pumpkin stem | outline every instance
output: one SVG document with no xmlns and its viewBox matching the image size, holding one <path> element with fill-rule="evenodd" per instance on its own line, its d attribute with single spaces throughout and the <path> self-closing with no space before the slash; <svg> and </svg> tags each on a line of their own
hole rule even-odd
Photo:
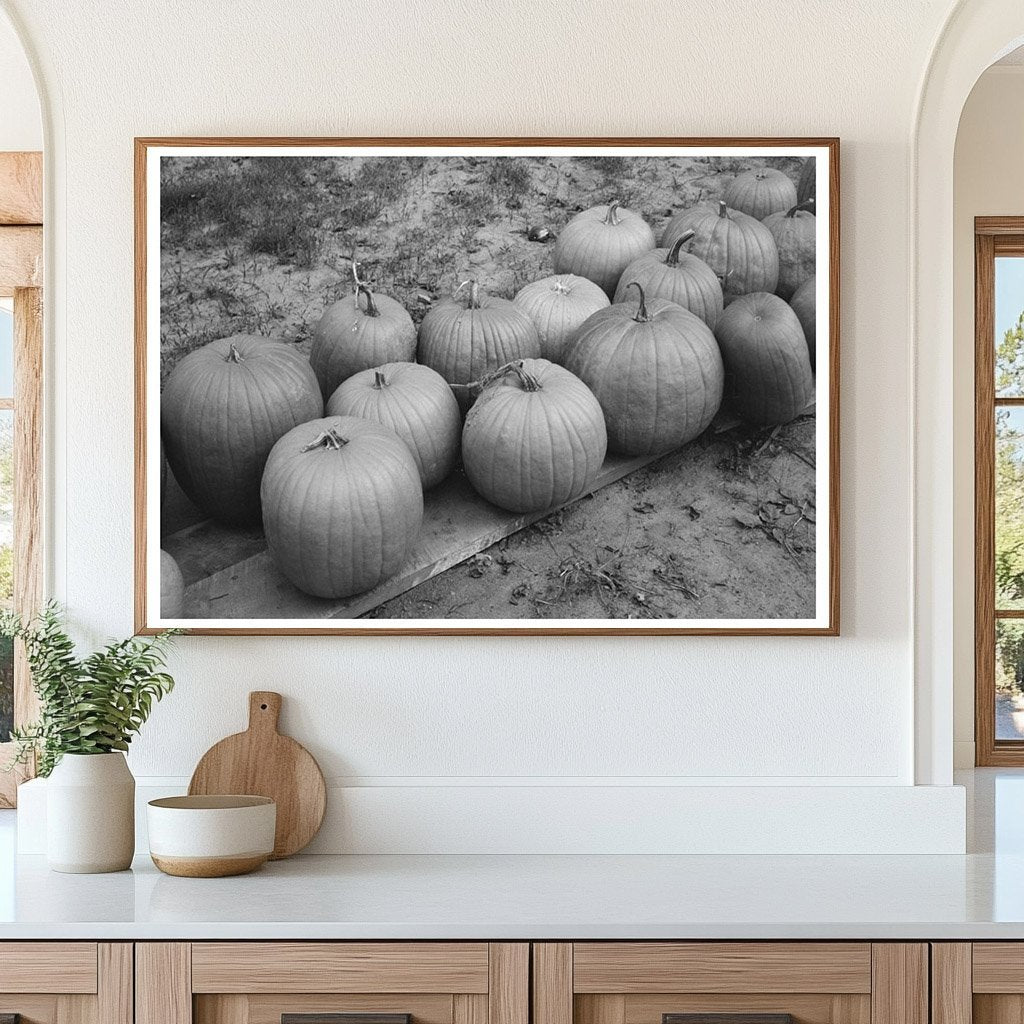
<svg viewBox="0 0 1024 1024">
<path fill-rule="evenodd" d="M 719 217 L 724 218 L 728 217 L 728 208 L 727 204 L 723 201 L 719 201 L 719 208 L 718 213 Z"/>
<path fill-rule="evenodd" d="M 666 266 L 674 267 L 678 265 L 680 252 L 685 243 L 694 237 L 695 233 L 694 229 L 689 229 L 674 243 L 667 256 L 665 262 Z"/>
<path fill-rule="evenodd" d="M 359 288 L 363 282 L 359 279 L 358 270 L 359 264 L 354 258 L 351 262 L 351 270 L 353 281 L 353 289 L 357 294 Z"/>
<path fill-rule="evenodd" d="M 242 356 L 236 346 L 232 343 L 230 347 L 229 353 L 225 359 L 225 361 L 235 363 L 240 363 L 244 361 Z"/>
<path fill-rule="evenodd" d="M 380 315 L 379 310 L 373 300 L 371 291 L 365 284 L 359 283 L 356 296 L 358 306 L 359 295 L 362 294 L 366 296 L 366 304 L 365 315 L 372 317 L 376 317 Z"/>
<path fill-rule="evenodd" d="M 604 219 L 604 223 L 614 226 L 619 223 L 618 211 L 620 207 L 620 200 L 613 200 L 610 204 L 605 218 Z"/>
<path fill-rule="evenodd" d="M 637 282 L 632 282 L 626 287 L 636 287 L 639 293 L 639 304 L 637 313 L 634 319 L 637 322 L 647 322 L 652 319 L 647 310 L 645 296 L 642 286 Z"/>
<path fill-rule="evenodd" d="M 469 287 L 469 297 L 467 305 L 467 309 L 472 309 L 479 308 L 478 291 L 478 284 L 475 279 L 468 279 L 460 283 L 453 293 L 453 298 L 456 298 L 465 288 Z"/>
<path fill-rule="evenodd" d="M 520 360 L 507 365 L 506 369 L 511 369 L 516 375 L 524 391 L 531 392 L 535 392 L 541 390 L 541 385 L 536 376 L 525 371 L 523 362 Z"/>
<path fill-rule="evenodd" d="M 383 373 L 379 370 L 375 370 L 374 373 L 375 378 L 374 381 L 373 388 L 379 390 L 389 385 Z"/>
<path fill-rule="evenodd" d="M 341 436 L 335 427 L 331 427 L 301 449 L 301 452 L 305 453 L 320 448 L 331 450 L 339 450 L 345 445 L 349 443 L 348 439 Z"/>
<path fill-rule="evenodd" d="M 786 215 L 787 218 L 794 218 L 796 213 L 799 211 L 813 212 L 815 204 L 814 198 L 809 198 L 797 204 L 788 211 Z"/>
</svg>

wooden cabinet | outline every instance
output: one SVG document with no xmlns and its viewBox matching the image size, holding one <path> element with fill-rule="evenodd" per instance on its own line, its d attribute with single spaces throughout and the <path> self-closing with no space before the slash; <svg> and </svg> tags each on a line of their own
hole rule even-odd
<svg viewBox="0 0 1024 1024">
<path fill-rule="evenodd" d="M 529 1024 L 529 944 L 521 943 L 449 942 L 353 943 L 219 942 L 211 943 L 140 943 L 136 948 L 136 1024 L 284 1024 L 347 1024 L 404 1024 L 406 1014 L 411 1024 Z"/>
<path fill-rule="evenodd" d="M 974 943 L 937 943 L 932 945 L 933 1009 L 934 1024 L 1020 1024 L 1024 1019 L 1024 942 L 978 942 Z"/>
<path fill-rule="evenodd" d="M 0 942 L 0 1018 L 20 1019 L 20 1024 L 132 1024 L 132 943 L 59 942 Z"/>
<path fill-rule="evenodd" d="M 649 942 L 539 943 L 533 946 L 533 1024 L 790 1024 L 928 1024 L 928 945 L 921 943 Z"/>
</svg>

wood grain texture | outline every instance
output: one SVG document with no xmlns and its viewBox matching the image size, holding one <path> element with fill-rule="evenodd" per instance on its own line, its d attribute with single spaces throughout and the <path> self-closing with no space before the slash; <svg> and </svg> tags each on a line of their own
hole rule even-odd
<svg viewBox="0 0 1024 1024">
<path fill-rule="evenodd" d="M 625 1024 L 626 1000 L 623 995 L 611 994 L 600 995 L 592 994 L 576 994 L 573 1001 L 574 1006 L 575 1024 Z"/>
<path fill-rule="evenodd" d="M 484 994 L 475 994 L 457 993 L 452 996 L 452 1024 L 488 1024 L 488 996 Z M 416 1018 L 421 1019 L 418 1013 Z"/>
<path fill-rule="evenodd" d="M 574 991 L 592 993 L 699 992 L 771 993 L 790 992 L 866 993 L 871 991 L 871 949 L 867 943 L 655 943 L 633 942 L 629 943 L 576 943 L 574 949 Z"/>
<path fill-rule="evenodd" d="M 931 948 L 931 1024 L 972 1024 L 972 945 L 965 943 L 932 943 Z"/>
<path fill-rule="evenodd" d="M 660 993 L 625 996 L 625 1024 L 662 1024 L 664 1015 L 682 1012 L 705 1015 L 710 1018 L 722 1015 L 740 1014 L 755 1016 L 763 1014 L 790 1015 L 801 1024 L 870 1024 L 871 999 L 869 994 L 846 994 L 842 995 L 797 993 L 717 994 L 697 993 Z"/>
<path fill-rule="evenodd" d="M 398 943 L 221 943 L 195 943 L 192 947 L 192 986 L 195 993 L 361 993 L 374 992 L 401 993 L 486 993 L 488 989 L 488 951 L 486 943 L 420 942 Z"/>
<path fill-rule="evenodd" d="M 43 283 L 43 229 L 39 227 L 17 226 L 0 226 L 0 297 L 12 297 L 17 288 L 40 288 Z"/>
<path fill-rule="evenodd" d="M 4 942 L 0 948 L 0 993 L 36 993 L 95 994 L 97 990 L 97 944 L 93 942 Z"/>
<path fill-rule="evenodd" d="M 533 1007 L 532 1024 L 573 1024 L 573 948 L 571 943 L 534 943 L 532 949 L 533 964 L 532 977 L 532 989 Z"/>
<path fill-rule="evenodd" d="M 871 1024 L 929 1024 L 929 949 L 925 943 L 874 943 L 871 948 L 872 960 L 872 993 Z"/>
<path fill-rule="evenodd" d="M 65 998 L 54 994 L 10 994 L 0 993 L 0 1021 L 5 1017 L 19 1019 L 21 1024 L 57 1024 L 58 1014 L 58 1001 Z M 85 996 L 75 998 L 91 998 Z"/>
<path fill-rule="evenodd" d="M 488 1024 L 530 1024 L 530 948 L 528 943 L 497 942 L 489 944 Z"/>
<path fill-rule="evenodd" d="M 241 794 L 271 797 L 277 805 L 274 860 L 293 855 L 309 844 L 321 826 L 326 808 L 326 786 L 321 770 L 312 755 L 294 739 L 281 735 L 278 730 L 282 699 L 280 693 L 257 691 L 249 694 L 249 722 L 246 730 L 221 740 L 200 759 L 189 785 L 189 795 Z"/>
<path fill-rule="evenodd" d="M 193 1024 L 248 1024 L 251 1018 L 251 1010 L 249 996 L 242 994 L 194 996 L 193 1001 Z M 281 1008 L 279 1005 L 272 1019 L 274 1024 L 280 1024 Z"/>
<path fill-rule="evenodd" d="M 29 151 L 13 152 L 0 152 L 0 225 L 25 225 L 34 226 L 43 224 L 43 160 L 41 152 Z"/>
<path fill-rule="evenodd" d="M 700 629 L 683 626 L 646 626 L 553 627 L 541 625 L 512 630 L 501 625 L 481 627 L 458 626 L 458 619 L 443 627 L 367 625 L 358 629 L 326 623 L 321 627 L 196 627 L 191 631 L 208 635 L 252 634 L 261 635 L 569 635 L 803 635 L 832 636 L 840 634 L 840 460 L 839 437 L 840 359 L 840 140 L 833 137 L 731 138 L 642 137 L 636 138 L 585 137 L 556 137 L 370 138 L 229 137 L 185 138 L 136 137 L 135 142 L 135 598 L 136 632 L 145 635 L 158 631 L 148 620 L 146 601 L 146 425 L 145 421 L 147 345 L 146 328 L 146 239 L 147 151 L 153 147 L 180 146 L 204 147 L 223 146 L 269 147 L 292 146 L 404 147 L 415 146 L 514 146 L 518 147 L 571 146 L 584 150 L 589 147 L 773 147 L 784 146 L 825 148 L 829 154 L 829 243 L 828 266 L 830 301 L 828 448 L 830 463 L 828 532 L 829 540 L 829 622 L 825 627 Z M 245 568 L 250 573 L 259 569 L 259 564 Z"/>
<path fill-rule="evenodd" d="M 280 1024 L 412 1024 L 412 1015 L 408 1013 L 380 1012 L 328 1012 L 324 1013 L 285 1013 L 281 1015 Z"/>
<path fill-rule="evenodd" d="M 973 944 L 972 967 L 972 988 L 974 993 L 999 993 L 1024 994 L 1024 943 L 1010 942 L 979 942 Z"/>
<path fill-rule="evenodd" d="M 192 1000 L 191 947 L 189 943 L 175 942 L 142 942 L 135 945 L 135 1024 L 192 1024 Z"/>
<path fill-rule="evenodd" d="M 792 1013 L 746 1012 L 716 1012 L 712 1013 L 700 1012 L 665 1012 L 662 1017 L 662 1024 L 795 1024 Z"/>
<path fill-rule="evenodd" d="M 99 1024 L 134 1024 L 134 948 L 132 943 L 99 943 L 97 949 L 98 974 L 96 1018 Z"/>
<path fill-rule="evenodd" d="M 371 1015 L 375 1013 L 412 1014 L 414 1024 L 453 1024 L 453 995 L 448 994 L 366 993 L 340 994 L 278 994 L 226 995 L 204 995 L 196 997 L 197 1015 L 202 1009 L 203 1019 L 197 1018 L 196 1024 L 281 1024 L 282 1015 L 295 1014 L 311 1014 L 324 1015 L 335 1013 Z M 235 1000 L 244 1003 L 245 1014 L 236 1014 L 232 1020 L 216 1020 L 201 1008 Z M 455 997 L 483 1001 L 486 1014 L 486 995 Z M 484 1018 L 477 1024 L 488 1024 Z"/>
<path fill-rule="evenodd" d="M 972 1000 L 973 1024 L 1024 1024 L 1024 995 L 1004 994 L 976 994 Z"/>
</svg>

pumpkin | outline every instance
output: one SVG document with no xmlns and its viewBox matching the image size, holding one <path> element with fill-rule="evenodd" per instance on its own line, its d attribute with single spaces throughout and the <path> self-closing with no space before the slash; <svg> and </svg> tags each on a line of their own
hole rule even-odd
<svg viewBox="0 0 1024 1024">
<path fill-rule="evenodd" d="M 740 174 L 726 187 L 723 198 L 729 206 L 760 221 L 771 214 L 785 211 L 797 204 L 797 188 L 787 174 L 773 168 L 756 168 Z"/>
<path fill-rule="evenodd" d="M 676 303 L 699 317 L 712 328 L 723 308 L 723 294 L 721 285 L 714 272 L 704 261 L 689 253 L 682 251 L 683 247 L 694 235 L 691 229 L 681 235 L 670 248 L 655 249 L 634 260 L 623 275 L 615 294 L 615 302 L 627 301 L 629 288 L 634 282 L 641 285 L 648 299 L 659 298 Z"/>
<path fill-rule="evenodd" d="M 406 443 L 416 463 L 423 488 L 428 490 L 449 475 L 457 459 L 462 422 L 458 404 L 449 386 L 437 372 L 421 364 L 397 362 L 357 373 L 341 384 L 327 402 L 326 415 L 353 416 L 371 420 L 391 429 Z"/>
<path fill-rule="evenodd" d="M 797 186 L 797 202 L 801 203 L 815 199 L 816 187 L 816 158 L 810 157 L 804 160 Z"/>
<path fill-rule="evenodd" d="M 160 444 L 160 505 L 162 510 L 166 495 L 166 487 L 168 471 L 167 463 L 162 438 Z"/>
<path fill-rule="evenodd" d="M 596 206 L 578 213 L 567 224 L 557 239 L 553 253 L 555 274 L 572 274 L 585 277 L 598 285 L 611 297 L 624 270 L 639 255 L 656 247 L 656 240 L 652 230 L 640 214 L 623 208 L 615 201 L 608 205 Z"/>
<path fill-rule="evenodd" d="M 322 415 L 323 405 L 317 380 L 306 358 L 289 345 L 256 336 L 237 335 L 211 342 L 185 356 L 171 371 L 161 396 L 161 429 L 166 457 L 175 479 L 188 498 L 208 515 L 224 523 L 238 525 L 260 521 L 260 481 L 267 457 L 276 440 L 296 425 Z"/>
<path fill-rule="evenodd" d="M 797 204 L 787 212 L 771 214 L 763 222 L 775 239 L 779 260 L 779 274 L 775 294 L 788 301 L 798 287 L 816 272 L 816 216 L 808 209 L 813 206 L 813 200 L 803 204 Z"/>
<path fill-rule="evenodd" d="M 808 347 L 811 367 L 815 369 L 816 361 L 816 296 L 815 277 L 812 276 L 797 288 L 790 300 L 790 304 L 801 324 Z"/>
<path fill-rule="evenodd" d="M 470 407 L 473 397 L 466 385 L 477 381 L 510 361 L 540 356 L 540 339 L 534 324 L 522 309 L 508 300 L 481 294 L 475 281 L 464 283 L 451 298 L 441 302 L 427 313 L 420 327 L 418 353 L 418 361 L 435 370 L 451 385 L 457 385 L 456 396 L 463 413 Z M 469 285 L 465 302 L 459 299 L 458 294 Z"/>
<path fill-rule="evenodd" d="M 604 413 L 610 449 L 624 454 L 643 455 L 659 453 L 680 446 L 705 431 L 720 406 L 723 389 L 723 364 L 713 333 L 699 317 L 675 304 L 659 298 L 647 302 L 642 286 L 636 285 L 640 302 L 615 304 L 592 315 L 580 328 L 568 352 L 565 366 L 592 389 Z"/>
<path fill-rule="evenodd" d="M 569 502 L 591 490 L 607 450 L 607 434 L 601 406 L 587 386 L 571 372 L 546 359 L 526 359 L 511 364 L 505 374 L 488 383 L 466 417 L 462 443 L 464 469 L 475 490 L 493 504 L 513 512 L 537 512 Z"/>
<path fill-rule="evenodd" d="M 359 284 L 355 293 L 328 306 L 313 331 L 310 361 L 321 387 L 323 398 L 327 400 L 340 383 L 357 372 L 391 362 L 414 361 L 416 349 L 416 329 L 410 315 L 400 303 L 388 296 L 372 293 L 364 284 Z"/>
<path fill-rule="evenodd" d="M 695 232 L 689 243 L 689 253 L 706 262 L 722 283 L 725 306 L 739 295 L 755 291 L 774 291 L 777 285 L 779 268 L 777 247 L 770 231 L 760 222 L 739 211 L 730 209 L 725 202 L 709 203 L 700 204 L 675 216 L 667 225 L 662 240 L 662 246 L 670 249 L 688 230 Z"/>
<path fill-rule="evenodd" d="M 179 619 L 183 616 L 184 606 L 184 582 L 182 574 L 176 560 L 167 552 L 161 549 L 160 554 L 160 617 L 168 620 Z"/>
<path fill-rule="evenodd" d="M 544 278 L 526 285 L 514 297 L 513 302 L 531 319 L 538 331 L 541 357 L 559 363 L 566 344 L 576 329 L 594 312 L 609 305 L 609 298 L 599 286 L 586 278 L 570 274 L 563 274 Z"/>
<path fill-rule="evenodd" d="M 395 573 L 405 560 L 421 527 L 423 500 L 420 478 L 412 453 L 394 431 L 368 420 L 345 415 L 316 419 L 293 428 L 276 443 L 268 459 L 262 483 L 263 520 L 268 549 L 277 568 L 296 588 L 315 597 L 339 599 L 369 590 Z"/>
<path fill-rule="evenodd" d="M 767 425 L 786 423 L 802 413 L 814 397 L 814 382 L 802 327 L 792 308 L 778 296 L 763 292 L 743 296 L 727 307 L 719 319 L 715 332 L 726 368 L 726 400 L 738 415 L 752 424 Z"/>
</svg>

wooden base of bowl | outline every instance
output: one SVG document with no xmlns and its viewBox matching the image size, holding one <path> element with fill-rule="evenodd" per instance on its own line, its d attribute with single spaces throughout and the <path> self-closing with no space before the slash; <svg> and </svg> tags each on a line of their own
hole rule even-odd
<svg viewBox="0 0 1024 1024">
<path fill-rule="evenodd" d="M 220 857 L 200 858 L 174 857 L 151 855 L 153 862 L 158 869 L 169 875 L 182 877 L 203 878 L 229 877 L 249 873 L 261 867 L 267 860 L 269 855 L 264 853 L 234 857 Z"/>
</svg>

